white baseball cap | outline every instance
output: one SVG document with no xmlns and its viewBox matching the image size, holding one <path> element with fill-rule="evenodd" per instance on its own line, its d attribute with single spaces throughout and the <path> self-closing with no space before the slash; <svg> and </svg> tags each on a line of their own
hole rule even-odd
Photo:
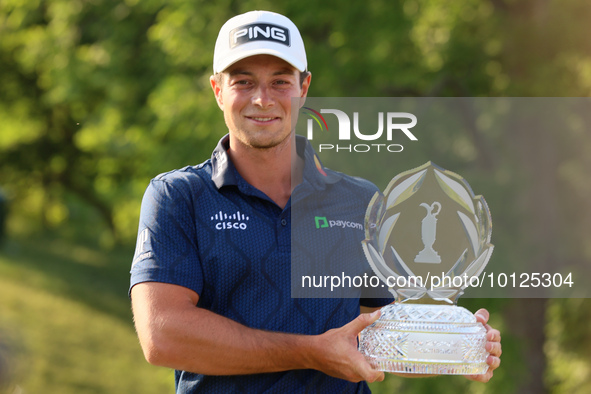
<svg viewBox="0 0 591 394">
<path fill-rule="evenodd" d="M 240 60 L 251 56 L 264 54 L 275 56 L 284 60 L 301 72 L 306 71 L 307 67 L 306 54 L 302 38 L 295 24 L 285 16 L 270 11 L 251 11 L 231 18 L 221 27 L 215 46 L 213 66 L 214 73 L 221 72 L 231 65 Z"/>
</svg>

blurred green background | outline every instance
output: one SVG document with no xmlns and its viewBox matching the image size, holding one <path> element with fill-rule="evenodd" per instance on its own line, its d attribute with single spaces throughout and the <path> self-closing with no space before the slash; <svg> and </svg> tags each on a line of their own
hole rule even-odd
<svg viewBox="0 0 591 394">
<path fill-rule="evenodd" d="M 7 372 L 0 376 L 1 393 L 173 393 L 173 373 L 145 363 L 135 335 L 127 295 L 128 273 L 134 246 L 141 198 L 149 180 L 159 173 L 205 160 L 226 128 L 209 86 L 214 43 L 219 28 L 230 16 L 253 9 L 267 9 L 288 15 L 302 31 L 313 76 L 310 96 L 430 97 L 518 96 L 533 97 L 591 96 L 591 3 L 587 0 L 447 0 L 285 1 L 125 0 L 1 0 L 0 5 L 0 190 L 9 205 L 4 239 L 0 248 L 0 364 Z M 512 213 L 495 234 L 500 244 L 492 258 L 510 261 L 530 259 L 550 268 L 555 260 L 567 260 L 586 267 L 591 263 L 590 229 L 591 167 L 589 130 L 572 129 L 539 134 L 498 132 L 438 136 L 440 144 L 428 151 L 431 158 L 455 156 L 453 171 L 500 186 L 486 195 L 489 205 L 501 205 Z M 490 384 L 471 383 L 462 378 L 403 379 L 392 376 L 371 386 L 375 393 L 587 393 L 591 392 L 591 302 L 583 299 L 465 300 L 461 304 L 473 310 L 485 305 L 491 312 L 491 324 L 503 332 L 503 362 Z M 571 209 L 568 219 L 554 212 L 557 205 Z M 511 245 L 530 245 L 527 254 Z M 506 195 L 519 187 L 519 199 Z"/>
</svg>

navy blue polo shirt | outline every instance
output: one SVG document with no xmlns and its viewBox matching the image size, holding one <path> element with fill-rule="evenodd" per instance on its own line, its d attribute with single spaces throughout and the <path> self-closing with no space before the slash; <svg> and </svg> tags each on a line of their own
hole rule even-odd
<svg viewBox="0 0 591 394">
<path fill-rule="evenodd" d="M 366 206 L 377 189 L 370 183 L 323 168 L 309 143 L 303 138 L 297 138 L 298 153 L 305 161 L 303 182 L 297 187 L 283 210 L 262 192 L 246 182 L 236 170 L 227 153 L 229 140 L 226 136 L 221 139 L 210 160 L 196 166 L 190 166 L 159 175 L 150 182 L 142 202 L 137 244 L 131 271 L 131 287 L 142 282 L 154 281 L 185 286 L 199 294 L 198 305 L 249 327 L 289 333 L 318 334 L 348 323 L 358 315 L 360 303 L 366 306 L 381 306 L 392 301 L 385 299 L 362 299 L 362 292 L 346 298 L 292 298 L 292 204 L 297 207 L 293 227 L 309 226 L 310 230 L 296 231 L 299 235 L 294 243 L 298 255 L 312 253 L 313 259 L 297 259 L 313 264 L 337 262 L 354 255 L 357 261 L 364 260 L 360 243 L 364 232 L 357 224 L 362 223 Z M 365 382 L 353 383 L 331 377 L 314 370 L 295 370 L 284 372 L 229 376 L 207 376 L 181 371 L 175 371 L 177 393 L 210 392 L 228 393 L 233 392 L 370 392 Z M 370 266 L 365 262 L 362 269 L 358 264 L 349 273 L 359 273 Z M 337 196 L 350 195 L 344 206 L 339 206 Z"/>
</svg>

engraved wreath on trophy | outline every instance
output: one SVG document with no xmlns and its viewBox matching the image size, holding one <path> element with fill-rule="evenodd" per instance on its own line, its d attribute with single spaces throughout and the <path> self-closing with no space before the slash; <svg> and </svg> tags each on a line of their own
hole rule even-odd
<svg viewBox="0 0 591 394">
<path fill-rule="evenodd" d="M 369 263 L 376 274 L 390 289 L 399 302 L 408 299 L 420 299 L 427 296 L 434 300 L 454 303 L 469 283 L 469 278 L 480 275 L 486 265 L 494 248 L 491 244 L 492 223 L 487 204 L 482 196 L 475 196 L 466 181 L 458 175 L 428 162 L 420 167 L 398 175 L 390 182 L 383 195 L 376 194 L 369 204 L 365 220 L 366 238 L 363 242 L 364 251 Z M 432 280 L 434 275 L 439 279 L 447 277 L 447 280 Z M 452 280 L 457 277 L 464 278 L 460 286 L 460 280 Z M 398 288 L 392 284 L 407 284 Z"/>
<path fill-rule="evenodd" d="M 362 244 L 367 259 L 374 272 L 396 298 L 396 303 L 383 308 L 379 319 L 360 333 L 359 348 L 373 367 L 384 371 L 414 373 L 455 374 L 477 374 L 487 372 L 486 331 L 469 311 L 454 304 L 475 275 L 479 276 L 487 264 L 493 249 L 491 243 L 492 222 L 487 204 L 482 196 L 475 196 L 467 182 L 460 176 L 428 162 L 420 167 L 400 174 L 391 181 L 383 195 L 376 193 L 367 208 L 365 220 L 366 238 Z"/>
</svg>

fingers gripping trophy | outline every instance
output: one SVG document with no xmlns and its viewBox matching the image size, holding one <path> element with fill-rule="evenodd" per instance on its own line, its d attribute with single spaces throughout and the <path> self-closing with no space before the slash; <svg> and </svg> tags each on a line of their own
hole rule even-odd
<svg viewBox="0 0 591 394">
<path fill-rule="evenodd" d="M 492 224 L 489 210 L 483 196 L 475 196 L 467 182 L 460 176 L 429 162 L 419 167 L 398 175 L 390 182 L 383 195 L 376 193 L 367 208 L 365 220 L 366 238 L 362 243 L 368 261 L 375 273 L 395 297 L 396 302 L 383 308 L 380 319 L 360 333 L 359 348 L 373 368 L 390 372 L 433 374 L 482 374 L 487 372 L 486 330 L 467 309 L 457 306 L 457 299 L 471 283 L 471 278 L 480 275 L 490 258 L 493 248 L 490 243 Z"/>
</svg>

